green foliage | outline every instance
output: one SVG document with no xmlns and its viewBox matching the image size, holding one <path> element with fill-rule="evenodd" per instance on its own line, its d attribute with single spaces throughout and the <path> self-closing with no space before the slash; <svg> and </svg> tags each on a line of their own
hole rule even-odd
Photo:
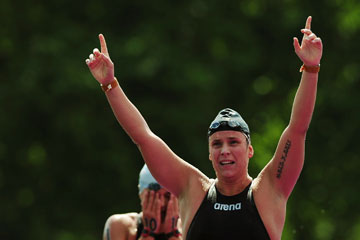
<svg viewBox="0 0 360 240">
<path fill-rule="evenodd" d="M 300 76 L 298 72 L 301 63 L 293 51 L 292 36 L 301 37 L 300 31 L 308 14 L 313 16 L 312 29 L 323 39 L 324 49 L 316 109 L 307 137 L 305 166 L 289 202 L 283 239 L 360 239 L 358 179 L 359 159 L 357 141 L 360 114 L 358 94 L 360 71 L 359 53 L 360 4 L 354 0 L 303 1 L 295 0 L 272 1 L 256 0 L 232 1 L 116 1 L 21 1 L 1 0 L 0 5 L 1 30 L 0 47 L 0 150 L 0 240 L 26 239 L 85 240 L 100 239 L 106 218 L 112 214 L 140 210 L 137 192 L 137 176 L 144 162 L 136 147 L 117 123 L 100 88 L 89 72 L 84 61 L 94 48 L 99 46 L 97 36 L 100 32 L 105 35 L 118 78 L 126 93 L 144 115 L 152 129 L 180 156 L 197 167 L 210 177 L 214 175 L 208 156 L 206 132 L 209 123 L 221 108 L 230 107 L 239 111 L 250 125 L 255 154 L 250 164 L 250 174 L 255 176 L 273 154 L 278 139 L 289 118 L 292 101 Z"/>
</svg>

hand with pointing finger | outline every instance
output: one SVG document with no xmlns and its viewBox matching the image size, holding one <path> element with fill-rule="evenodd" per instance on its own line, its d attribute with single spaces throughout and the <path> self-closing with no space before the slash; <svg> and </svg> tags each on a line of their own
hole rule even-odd
<svg viewBox="0 0 360 240">
<path fill-rule="evenodd" d="M 94 49 L 92 54 L 90 54 L 88 59 L 86 59 L 86 63 L 88 66 L 91 72 L 94 77 L 99 83 L 104 85 L 110 83 L 114 78 L 114 65 L 111 60 L 109 56 L 105 39 L 103 35 L 99 34 L 100 45 L 101 47 L 101 52 L 96 48 Z"/>
<path fill-rule="evenodd" d="M 301 45 L 300 45 L 298 40 L 295 36 L 293 39 L 294 48 L 296 53 L 303 63 L 308 66 L 319 66 L 322 55 L 322 42 L 320 38 L 315 35 L 316 34 L 311 31 L 311 24 L 312 18 L 310 15 L 307 19 L 306 23 L 305 28 L 300 31 L 304 34 L 302 40 Z"/>
</svg>

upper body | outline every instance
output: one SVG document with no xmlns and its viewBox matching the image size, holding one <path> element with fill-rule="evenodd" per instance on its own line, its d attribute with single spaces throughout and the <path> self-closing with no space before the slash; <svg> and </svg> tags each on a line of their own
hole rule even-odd
<svg viewBox="0 0 360 240">
<path fill-rule="evenodd" d="M 139 239 L 144 240 L 182 240 L 181 231 L 181 222 L 179 219 L 178 203 L 176 197 L 158 184 L 149 171 L 145 164 L 139 174 L 139 195 L 141 203 L 142 212 L 138 213 L 134 212 L 121 214 L 114 214 L 108 218 L 105 224 L 103 235 L 103 240 L 135 240 Z"/>
<path fill-rule="evenodd" d="M 250 183 L 241 193 L 231 196 L 222 195 L 217 189 L 214 181 L 194 217 L 189 227 L 187 234 L 187 240 L 207 240 L 230 239 L 262 240 L 266 240 L 270 239 L 266 229 L 261 219 L 254 202 L 251 185 Z"/>
<path fill-rule="evenodd" d="M 225 196 L 231 196 L 241 193 L 250 183 L 256 208 L 270 238 L 280 240 L 285 220 L 286 203 L 302 169 L 304 158 L 305 137 L 310 123 L 315 103 L 318 75 L 317 71 L 322 54 L 322 41 L 310 30 L 311 16 L 306 20 L 306 27 L 300 31 L 304 34 L 301 45 L 296 37 L 293 41 L 295 51 L 305 67 L 294 101 L 289 123 L 280 137 L 275 153 L 268 163 L 254 179 L 248 175 L 248 164 L 254 153 L 254 148 L 242 132 L 230 130 L 214 132 L 209 138 L 209 157 L 216 175 L 215 186 L 220 193 Z M 110 89 L 106 88 L 106 95 L 116 117 L 118 121 L 140 150 L 143 157 L 151 172 L 158 182 L 176 196 L 179 200 L 180 214 L 183 228 L 183 233 L 185 237 L 192 221 L 213 182 L 208 177 L 174 153 L 165 142 L 153 133 L 138 110 L 129 100 L 123 91 L 114 80 L 114 68 L 109 56 L 104 37 L 100 35 L 101 52 L 95 49 L 86 62 L 95 78 L 105 86 L 111 85 Z"/>
</svg>

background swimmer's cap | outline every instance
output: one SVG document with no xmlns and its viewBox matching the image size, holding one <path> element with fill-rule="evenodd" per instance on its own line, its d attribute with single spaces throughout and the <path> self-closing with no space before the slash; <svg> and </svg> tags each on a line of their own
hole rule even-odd
<svg viewBox="0 0 360 240">
<path fill-rule="evenodd" d="M 218 131 L 223 131 L 230 130 L 243 132 L 248 139 L 249 141 L 250 139 L 250 132 L 249 128 L 247 124 L 244 120 L 239 113 L 229 108 L 224 108 L 226 109 L 221 110 L 218 114 L 214 120 L 210 125 L 208 131 L 208 137 L 209 137 L 214 133 Z"/>
<path fill-rule="evenodd" d="M 151 174 L 146 164 L 145 164 L 141 170 L 139 176 L 139 186 L 138 184 L 139 190 L 139 194 L 145 189 L 147 188 L 156 191 L 160 189 L 161 187 L 155 179 Z"/>
</svg>

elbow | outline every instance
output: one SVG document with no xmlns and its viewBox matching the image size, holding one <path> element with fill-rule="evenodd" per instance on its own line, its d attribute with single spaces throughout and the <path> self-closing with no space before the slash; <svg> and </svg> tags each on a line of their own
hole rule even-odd
<svg viewBox="0 0 360 240">
<path fill-rule="evenodd" d="M 110 236 L 113 237 L 117 236 L 119 233 L 123 232 L 123 222 L 126 221 L 125 216 L 120 214 L 114 214 L 108 218 L 105 224 L 103 235 L 103 240 L 107 240 L 110 239 Z"/>
<path fill-rule="evenodd" d="M 301 126 L 292 125 L 288 125 L 288 128 L 287 126 L 286 131 L 290 133 L 293 136 L 297 136 L 304 139 L 306 138 L 306 136 L 308 129 L 308 125 L 307 127 Z"/>
<path fill-rule="evenodd" d="M 300 135 L 302 135 L 306 136 L 306 134 L 309 128 L 308 124 L 307 126 L 301 126 L 296 128 L 295 131 Z"/>
<path fill-rule="evenodd" d="M 155 138 L 157 136 L 148 128 L 145 130 L 132 135 L 131 138 L 134 144 L 140 147 Z"/>
<path fill-rule="evenodd" d="M 288 128 L 290 131 L 299 135 L 303 135 L 306 136 L 306 134 L 309 128 L 310 123 L 306 122 L 305 123 L 300 121 L 298 122 L 294 122 L 292 120 L 288 126 Z"/>
<path fill-rule="evenodd" d="M 289 125 L 288 127 L 294 131 L 292 132 L 298 133 L 304 135 L 306 135 L 310 125 L 312 116 L 312 113 L 306 113 L 306 112 L 302 114 L 292 114 L 291 118 L 290 119 Z"/>
</svg>

